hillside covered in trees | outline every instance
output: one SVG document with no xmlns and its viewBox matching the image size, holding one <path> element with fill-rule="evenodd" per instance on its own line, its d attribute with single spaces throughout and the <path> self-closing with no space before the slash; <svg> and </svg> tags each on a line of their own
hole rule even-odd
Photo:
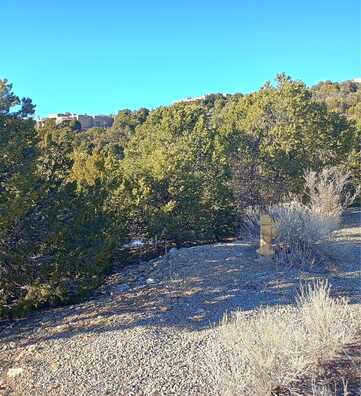
<svg viewBox="0 0 361 396">
<path fill-rule="evenodd" d="M 75 124 L 56 125 L 50 121 L 37 130 L 32 116 L 34 109 L 30 99 L 18 99 L 7 80 L 0 81 L 0 317 L 18 315 L 37 307 L 73 301 L 98 286 L 119 250 L 132 238 L 142 238 L 149 241 L 166 241 L 179 245 L 191 241 L 214 241 L 235 235 L 247 207 L 280 202 L 286 193 L 302 192 L 303 172 L 308 169 L 316 171 L 334 164 L 351 173 L 354 187 L 360 184 L 361 84 L 350 81 L 340 83 L 322 82 L 311 88 L 282 74 L 277 77 L 274 84 L 268 82 L 259 90 L 250 94 L 212 94 L 201 100 L 182 102 L 152 110 L 120 110 L 111 129 L 95 128 L 80 132 Z"/>
</svg>

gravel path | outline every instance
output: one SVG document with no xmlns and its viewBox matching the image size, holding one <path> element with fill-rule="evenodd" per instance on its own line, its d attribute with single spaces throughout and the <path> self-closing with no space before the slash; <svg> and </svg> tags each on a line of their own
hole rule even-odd
<svg viewBox="0 0 361 396">
<path fill-rule="evenodd" d="M 85 303 L 37 313 L 26 319 L 0 324 L 0 395 L 208 395 L 212 394 L 201 368 L 197 365 L 205 340 L 214 333 L 212 326 L 218 323 L 225 312 L 239 309 L 250 311 L 263 305 L 293 304 L 296 290 L 301 280 L 308 280 L 317 277 L 328 277 L 335 294 L 348 296 L 353 304 L 361 304 L 361 292 L 360 243 L 361 237 L 360 212 L 355 211 L 346 215 L 344 227 L 337 235 L 337 239 L 326 247 L 335 258 L 327 274 L 283 270 L 270 263 L 266 263 L 258 259 L 253 245 L 240 242 L 201 246 L 170 251 L 167 255 L 136 266 L 132 265 L 121 274 L 113 275 L 107 284 L 99 290 L 94 299 Z"/>
</svg>

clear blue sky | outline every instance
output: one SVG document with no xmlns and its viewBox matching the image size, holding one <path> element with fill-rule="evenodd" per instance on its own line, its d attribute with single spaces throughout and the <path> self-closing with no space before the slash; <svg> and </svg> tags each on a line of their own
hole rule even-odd
<svg viewBox="0 0 361 396">
<path fill-rule="evenodd" d="M 1 0 L 0 78 L 11 80 L 17 95 L 30 96 L 37 105 L 37 114 L 44 115 L 53 112 L 70 111 L 80 113 L 113 113 L 123 108 L 155 107 L 188 96 L 195 96 L 213 92 L 248 92 L 256 89 L 282 71 L 309 84 L 328 79 L 337 81 L 361 77 L 361 23 L 360 0 L 132 0 Z"/>
</svg>

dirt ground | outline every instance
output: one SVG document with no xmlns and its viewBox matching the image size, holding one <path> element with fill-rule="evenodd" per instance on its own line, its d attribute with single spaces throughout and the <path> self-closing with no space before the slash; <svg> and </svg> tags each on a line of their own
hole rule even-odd
<svg viewBox="0 0 361 396">
<path fill-rule="evenodd" d="M 131 265 L 119 274 L 114 274 L 89 302 L 35 313 L 24 319 L 0 323 L 0 393 L 20 395 L 81 395 L 100 394 L 107 388 L 110 394 L 210 394 L 195 380 L 190 379 L 182 361 L 184 335 L 189 338 L 202 336 L 202 331 L 207 331 L 219 323 L 225 313 L 237 310 L 251 311 L 264 306 L 294 304 L 300 283 L 320 278 L 329 280 L 333 296 L 346 296 L 352 304 L 361 304 L 361 213 L 359 209 L 351 209 L 345 213 L 341 227 L 332 240 L 323 246 L 329 258 L 327 269 L 314 268 L 308 271 L 295 268 L 281 268 L 272 261 L 266 262 L 258 258 L 255 244 L 238 241 L 171 250 L 168 254 L 138 265 Z M 333 383 L 339 390 L 341 378 L 348 378 L 350 395 L 359 394 L 361 379 L 361 341 L 356 339 L 354 344 L 346 346 L 344 355 L 325 366 L 323 381 Z M 10 381 L 7 375 L 9 368 L 22 368 L 24 373 Z M 112 360 L 114 348 L 123 356 L 127 369 L 120 365 L 119 360 Z M 165 361 L 169 361 L 169 370 L 177 370 L 172 379 L 165 371 L 160 379 Z M 144 361 L 150 362 L 138 376 L 134 373 Z M 103 388 L 97 388 L 99 382 L 91 382 L 101 372 Z M 150 361 L 148 349 L 157 350 L 157 355 Z M 94 350 L 89 350 L 87 345 L 94 345 Z M 181 385 L 171 384 L 174 379 Z M 135 385 L 130 381 L 134 374 Z"/>
</svg>

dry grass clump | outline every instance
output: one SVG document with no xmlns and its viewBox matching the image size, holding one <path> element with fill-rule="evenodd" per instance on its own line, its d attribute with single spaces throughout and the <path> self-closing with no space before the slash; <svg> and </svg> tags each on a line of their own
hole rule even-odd
<svg viewBox="0 0 361 396">
<path fill-rule="evenodd" d="M 287 202 L 266 207 L 263 211 L 271 216 L 279 231 L 276 241 L 291 246 L 299 245 L 300 243 L 309 245 L 328 238 L 338 227 L 340 222 L 340 215 L 331 213 L 321 213 L 318 208 L 304 204 L 299 198 L 295 197 Z M 246 210 L 241 227 L 241 236 L 251 240 L 258 240 L 260 233 L 260 215 L 262 211 L 259 207 L 251 207 Z"/>
<path fill-rule="evenodd" d="M 241 239 L 246 239 L 252 241 L 258 241 L 260 236 L 260 222 L 261 208 L 258 206 L 251 206 L 246 208 L 243 216 L 239 234 Z"/>
<path fill-rule="evenodd" d="M 277 263 L 286 266 L 292 266 L 300 268 L 308 267 L 312 267 L 317 260 L 320 264 L 322 260 L 322 253 L 318 244 L 321 241 L 327 240 L 338 227 L 340 222 L 340 216 L 331 214 L 322 214 L 316 211 L 311 207 L 304 204 L 297 198 L 293 198 L 290 202 L 269 206 L 265 210 L 272 218 L 277 227 L 279 233 L 274 242 L 277 246 L 275 259 Z M 248 240 L 259 241 L 260 223 L 259 225 L 260 213 L 260 208 L 249 208 L 246 213 L 242 227 L 241 232 Z"/>
<path fill-rule="evenodd" d="M 300 244 L 311 245 L 321 240 L 327 239 L 338 226 L 340 221 L 340 216 L 331 214 L 322 214 L 314 210 L 313 206 L 307 206 L 295 197 L 293 200 L 287 203 L 272 206 L 268 208 L 269 213 L 275 222 L 279 231 L 279 234 L 277 240 L 290 246 L 296 246 Z"/>
<path fill-rule="evenodd" d="M 311 388 L 309 394 L 311 396 L 350 396 L 353 394 L 349 393 L 348 387 L 348 383 L 343 377 L 341 383 L 338 387 L 335 383 L 333 386 L 329 384 L 317 384 L 314 379 L 311 384 Z M 302 396 L 298 393 L 292 394 L 291 392 L 291 396 Z"/>
<path fill-rule="evenodd" d="M 327 282 L 319 281 L 315 283 L 311 283 L 301 287 L 297 301 L 299 314 L 304 328 L 312 339 L 313 344 L 311 351 L 314 360 L 326 361 L 337 355 L 341 347 L 351 341 L 359 324 L 353 314 L 351 308 L 344 297 L 336 299 L 330 296 L 330 288 Z M 351 329 L 349 327 L 354 324 Z M 353 318 L 356 321 L 352 322 Z"/>
<path fill-rule="evenodd" d="M 344 172 L 337 167 L 327 167 L 318 173 L 312 171 L 308 171 L 304 174 L 305 192 L 309 201 L 309 207 L 311 207 L 314 213 L 317 213 L 322 216 L 340 216 L 343 210 L 352 204 L 360 192 L 360 187 L 352 193 L 349 189 L 351 182 L 351 172 Z"/>
<path fill-rule="evenodd" d="M 336 167 L 328 167 L 318 173 L 311 171 L 304 173 L 304 182 L 305 188 L 303 197 L 293 197 L 289 202 L 268 207 L 268 211 L 274 220 L 279 230 L 279 234 L 276 241 L 284 248 L 279 250 L 276 256 L 277 262 L 282 264 L 301 267 L 312 266 L 316 260 L 321 265 L 323 254 L 320 249 L 319 242 L 329 239 L 334 231 L 339 227 L 343 210 L 352 203 L 359 193 L 359 189 L 353 193 L 347 191 L 350 183 L 350 173 L 344 173 Z"/>
<path fill-rule="evenodd" d="M 332 214 L 320 214 L 312 208 L 295 199 L 293 201 L 283 204 L 275 205 L 269 208 L 269 212 L 277 226 L 279 234 L 275 241 L 278 245 L 275 257 L 276 262 L 284 266 L 291 266 L 301 268 L 313 268 L 316 261 L 320 268 L 325 260 L 323 252 L 319 243 L 330 238 L 333 232 L 338 228 L 340 221 L 340 216 Z"/>
<path fill-rule="evenodd" d="M 327 284 L 319 282 L 302 288 L 297 303 L 296 307 L 280 308 L 273 309 L 269 308 L 259 310 L 253 315 L 248 317 L 240 311 L 231 317 L 225 317 L 219 328 L 215 337 L 208 346 L 205 361 L 210 383 L 216 394 L 223 395 L 272 395 L 288 390 L 303 376 L 312 374 L 324 362 L 341 352 L 343 345 L 351 341 L 357 330 L 358 320 L 344 299 L 334 299 L 330 297 L 330 290 Z"/>
<path fill-rule="evenodd" d="M 350 183 L 350 173 L 345 173 L 334 167 L 328 167 L 318 173 L 311 171 L 304 173 L 304 193 L 300 196 L 289 196 L 286 202 L 281 203 L 263 208 L 262 211 L 269 214 L 273 219 L 280 233 L 274 242 L 280 247 L 276 256 L 276 261 L 280 264 L 299 267 L 312 266 L 315 261 L 322 261 L 322 255 L 317 245 L 322 241 L 327 240 L 338 227 L 341 220 L 341 215 L 344 208 L 350 205 L 359 193 L 359 190 L 352 194 L 347 190 Z M 245 212 L 241 228 L 241 236 L 251 240 L 258 240 L 260 226 L 259 222 L 261 207 L 250 207 Z"/>
</svg>

